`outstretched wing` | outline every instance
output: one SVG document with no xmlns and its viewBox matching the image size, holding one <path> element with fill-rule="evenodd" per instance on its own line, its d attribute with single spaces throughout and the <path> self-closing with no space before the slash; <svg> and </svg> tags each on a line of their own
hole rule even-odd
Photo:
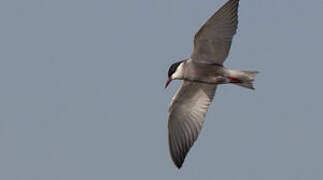
<svg viewBox="0 0 323 180">
<path fill-rule="evenodd" d="M 201 28 L 195 35 L 194 42 L 194 48 L 192 56 L 193 61 L 198 63 L 215 64 L 223 64 L 228 55 L 233 37 L 236 32 L 238 24 L 238 12 L 239 0 L 230 0 L 220 8 Z"/>
<path fill-rule="evenodd" d="M 207 84 L 185 81 L 184 80 L 181 87 L 176 94 L 173 99 L 170 106 L 169 111 L 168 123 L 169 137 L 169 147 L 171 156 L 173 161 L 179 169 L 182 165 L 186 155 L 198 136 L 203 124 L 205 115 L 208 110 L 208 108 L 211 103 L 215 93 L 216 89 L 216 85 Z"/>
</svg>

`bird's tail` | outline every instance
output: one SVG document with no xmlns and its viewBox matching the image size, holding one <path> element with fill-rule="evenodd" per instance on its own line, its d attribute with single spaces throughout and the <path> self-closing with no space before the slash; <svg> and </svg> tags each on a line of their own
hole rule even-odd
<svg viewBox="0 0 323 180">
<path fill-rule="evenodd" d="M 230 70 L 229 75 L 230 83 L 232 83 L 237 85 L 243 87 L 254 90 L 255 89 L 253 85 L 253 80 L 254 82 L 255 76 L 260 72 L 256 71 L 240 71 Z"/>
</svg>

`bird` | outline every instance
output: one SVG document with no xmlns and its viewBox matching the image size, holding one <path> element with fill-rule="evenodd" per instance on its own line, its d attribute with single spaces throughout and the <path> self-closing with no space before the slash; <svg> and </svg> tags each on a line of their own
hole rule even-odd
<svg viewBox="0 0 323 180">
<path fill-rule="evenodd" d="M 179 170 L 182 166 L 186 156 L 196 140 L 201 130 L 206 114 L 211 103 L 218 85 L 225 84 L 233 84 L 253 90 L 253 82 L 259 71 L 246 71 L 234 70 L 224 67 L 223 63 L 226 59 L 229 53 L 233 37 L 236 33 L 238 24 L 238 12 L 239 0 L 228 0 L 221 8 L 210 17 L 194 36 L 194 46 L 192 54 L 190 58 L 179 61 L 170 66 L 168 72 L 168 80 L 166 81 L 165 88 L 169 85 L 172 80 L 183 80 L 182 84 L 173 98 L 168 109 L 168 134 L 169 150 L 171 159 Z"/>
</svg>

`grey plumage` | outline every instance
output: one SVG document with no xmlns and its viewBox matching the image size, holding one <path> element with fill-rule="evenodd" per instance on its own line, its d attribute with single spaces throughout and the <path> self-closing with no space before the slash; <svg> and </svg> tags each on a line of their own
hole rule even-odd
<svg viewBox="0 0 323 180">
<path fill-rule="evenodd" d="M 178 91 L 175 97 L 172 101 L 169 110 L 169 120 L 168 124 L 169 134 L 169 146 L 172 159 L 178 168 L 181 167 L 185 157 L 190 148 L 193 144 L 197 137 L 202 127 L 206 113 L 210 104 L 211 104 L 216 88 L 216 86 L 209 84 L 204 84 L 186 81 L 184 80 L 181 87 Z"/>
<path fill-rule="evenodd" d="M 236 32 L 238 23 L 238 12 L 239 0 L 229 0 L 212 16 L 208 20 L 195 35 L 194 40 L 194 49 L 191 58 L 186 60 L 175 63 L 170 67 L 168 74 L 168 80 L 165 87 L 174 79 L 184 80 L 181 87 L 172 100 L 168 113 L 168 130 L 169 148 L 172 160 L 179 169 L 181 167 L 188 152 L 197 138 L 202 128 L 205 116 L 212 101 L 218 84 L 232 83 L 246 88 L 253 89 L 252 83 L 257 72 L 251 71 L 238 71 L 229 69 L 224 67 L 223 63 L 227 57 L 230 50 L 232 39 Z"/>
</svg>

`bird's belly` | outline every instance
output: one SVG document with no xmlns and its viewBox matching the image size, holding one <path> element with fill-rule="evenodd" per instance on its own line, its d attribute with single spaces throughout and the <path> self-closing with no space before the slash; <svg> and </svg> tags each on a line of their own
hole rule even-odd
<svg viewBox="0 0 323 180">
<path fill-rule="evenodd" d="M 185 80 L 196 82 L 211 84 L 224 84 L 229 83 L 229 79 L 223 76 L 217 74 L 215 75 L 209 75 L 190 77 L 185 78 Z"/>
<path fill-rule="evenodd" d="M 225 75 L 224 68 L 221 66 L 215 65 L 201 64 L 197 64 L 191 63 L 186 66 L 187 68 L 184 74 L 184 79 L 187 80 L 192 81 L 205 83 L 212 84 L 224 84 L 229 82 Z"/>
<path fill-rule="evenodd" d="M 213 75 L 211 76 L 207 76 L 201 79 L 202 81 L 203 82 L 213 84 L 223 84 L 228 83 L 228 79 L 226 77 L 219 75 Z"/>
</svg>

